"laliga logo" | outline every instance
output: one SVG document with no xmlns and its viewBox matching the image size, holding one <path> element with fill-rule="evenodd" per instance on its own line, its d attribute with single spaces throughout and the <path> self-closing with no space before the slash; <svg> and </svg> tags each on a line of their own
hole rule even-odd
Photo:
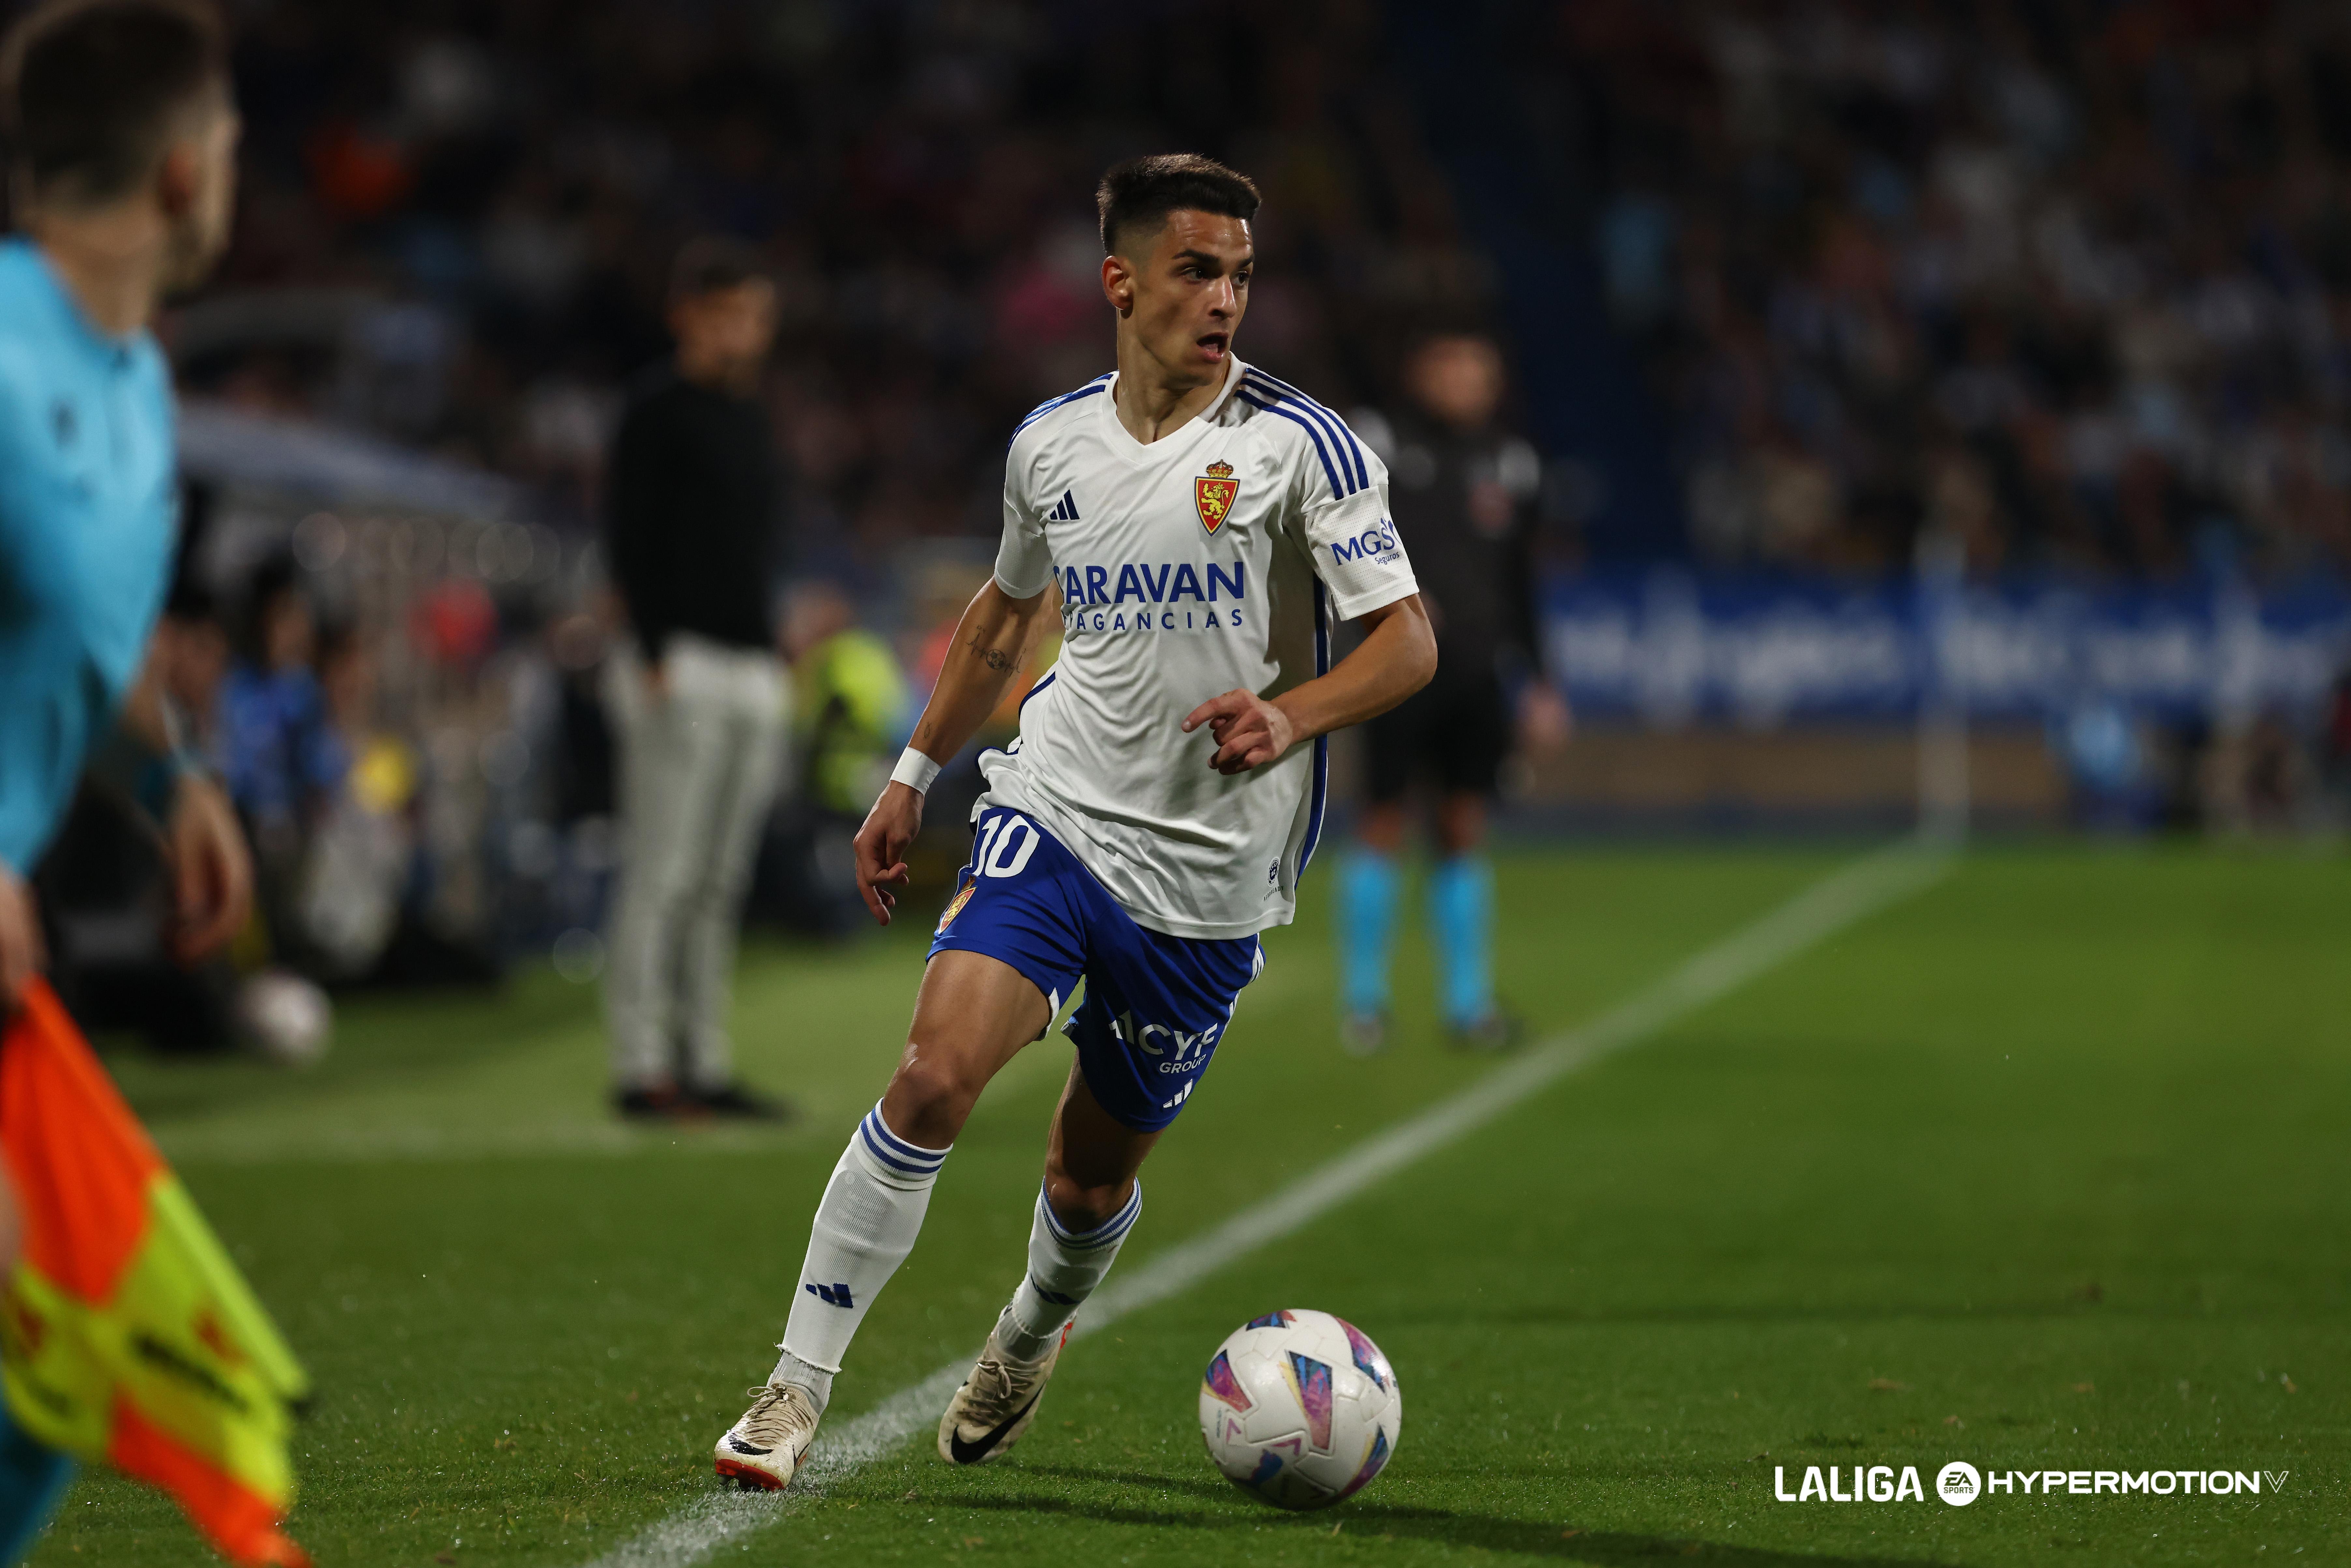
<svg viewBox="0 0 2351 1568">
<path fill-rule="evenodd" d="M 2253 1470 L 1997 1470 L 1986 1473 L 1966 1461 L 1949 1461 L 1935 1478 L 1935 1492 L 1947 1506 L 1966 1507 L 1991 1494 L 2145 1495 L 2256 1496 L 2283 1491 L 2291 1472 Z M 1926 1500 L 1917 1468 L 1868 1467 L 1806 1467 L 1798 1490 L 1789 1491 L 1785 1467 L 1774 1467 L 1772 1482 L 1774 1500 L 1791 1503 Z"/>
</svg>

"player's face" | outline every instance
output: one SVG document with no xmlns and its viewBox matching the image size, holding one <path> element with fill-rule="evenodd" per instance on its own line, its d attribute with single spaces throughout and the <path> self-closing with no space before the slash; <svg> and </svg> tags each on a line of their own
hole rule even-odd
<svg viewBox="0 0 2351 1568">
<path fill-rule="evenodd" d="M 1238 218 L 1186 210 L 1174 212 L 1140 257 L 1112 256 L 1104 264 L 1105 287 L 1123 319 L 1123 326 L 1176 384 L 1198 385 L 1219 380 L 1227 373 L 1234 339 L 1247 307 L 1255 252 L 1249 223 Z"/>
<path fill-rule="evenodd" d="M 236 152 L 241 133 L 241 119 L 225 99 L 203 114 L 191 127 L 190 134 L 166 155 L 162 193 L 171 234 L 164 287 L 172 290 L 193 287 L 206 277 L 227 247 L 232 234 L 236 187 Z"/>
</svg>

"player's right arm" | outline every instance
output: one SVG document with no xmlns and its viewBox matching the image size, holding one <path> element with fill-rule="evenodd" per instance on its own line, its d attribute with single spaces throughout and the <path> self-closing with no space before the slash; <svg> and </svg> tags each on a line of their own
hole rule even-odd
<svg viewBox="0 0 2351 1568">
<path fill-rule="evenodd" d="M 1007 689 L 1036 643 L 1049 591 L 1041 590 L 1025 599 L 1015 599 L 993 578 L 983 586 L 964 612 L 936 684 L 914 732 L 909 748 L 936 761 L 955 758 L 1003 701 Z M 878 923 L 887 925 L 895 900 L 891 889 L 905 881 L 904 852 L 920 831 L 924 792 L 895 778 L 886 785 L 855 839 L 860 893 Z"/>
<path fill-rule="evenodd" d="M 930 771 L 957 755 L 998 706 L 1038 642 L 1054 578 L 1040 513 L 1027 499 L 1019 477 L 1029 445 L 1017 437 L 1008 461 L 1003 536 L 994 573 L 967 607 L 896 777 L 886 785 L 854 841 L 860 894 L 877 923 L 887 925 L 896 899 L 890 890 L 905 881 L 904 852 L 920 831 L 925 778 L 920 786 L 905 781 L 906 765 L 919 755 Z"/>
</svg>

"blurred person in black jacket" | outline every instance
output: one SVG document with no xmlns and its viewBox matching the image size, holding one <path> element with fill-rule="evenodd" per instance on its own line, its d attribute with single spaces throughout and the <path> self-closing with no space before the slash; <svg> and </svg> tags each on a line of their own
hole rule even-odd
<svg viewBox="0 0 2351 1568">
<path fill-rule="evenodd" d="M 737 928 L 758 840 L 781 777 L 789 703 L 771 622 L 780 485 L 769 421 L 758 392 L 777 323 L 776 288 L 756 251 L 714 236 L 686 246 L 675 265 L 670 312 L 676 356 L 637 388 L 614 436 L 609 467 L 608 542 L 611 578 L 633 630 L 607 663 L 606 697 L 620 753 L 619 800 L 624 862 L 614 902 L 605 988 L 616 1109 L 629 1116 L 709 1113 L 774 1118 L 784 1107 L 747 1091 L 736 1080 L 728 1026 Z"/>
<path fill-rule="evenodd" d="M 1500 351 L 1485 335 L 1449 332 L 1426 338 L 1407 359 L 1408 404 L 1391 420 L 1358 415 L 1355 425 L 1388 462 L 1396 524 L 1406 538 L 1439 645 L 1438 672 L 1429 685 L 1366 725 L 1365 800 L 1356 842 L 1341 869 L 1342 1040 L 1358 1055 L 1382 1050 L 1391 1031 L 1390 965 L 1410 787 L 1419 779 L 1436 787 L 1433 829 L 1439 858 L 1428 885 L 1428 920 L 1439 963 L 1444 1027 L 1457 1046 L 1497 1050 L 1515 1042 L 1519 1026 L 1497 1002 L 1491 967 L 1492 871 L 1483 852 L 1488 804 L 1514 737 L 1535 750 L 1555 747 L 1567 737 L 1568 708 L 1541 671 L 1531 532 L 1541 464 L 1534 449 L 1498 420 L 1506 383 Z"/>
</svg>

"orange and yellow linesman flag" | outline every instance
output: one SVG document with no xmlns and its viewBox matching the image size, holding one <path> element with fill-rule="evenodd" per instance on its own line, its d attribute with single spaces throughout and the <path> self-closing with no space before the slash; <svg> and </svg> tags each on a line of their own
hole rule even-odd
<svg viewBox="0 0 2351 1568">
<path fill-rule="evenodd" d="M 307 1394 L 307 1378 L 266 1314 L 47 985 L 36 980 L 0 1040 L 0 1148 L 21 1217 L 24 1251 L 0 1309 L 0 1375 L 13 1417 L 34 1439 L 88 1461 L 101 1460 L 172 1493 L 202 1532 L 234 1563 L 297 1568 L 308 1559 L 277 1527 L 294 1494 L 287 1445 L 293 1405 Z"/>
</svg>

